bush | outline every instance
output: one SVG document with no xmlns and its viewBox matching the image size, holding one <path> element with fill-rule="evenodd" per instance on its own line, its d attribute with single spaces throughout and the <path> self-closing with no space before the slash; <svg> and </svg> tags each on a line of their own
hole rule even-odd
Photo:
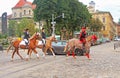
<svg viewBox="0 0 120 78">
<path fill-rule="evenodd" d="M 0 39 L 5 38 L 7 38 L 7 34 L 2 35 L 4 34 L 0 34 Z"/>
</svg>

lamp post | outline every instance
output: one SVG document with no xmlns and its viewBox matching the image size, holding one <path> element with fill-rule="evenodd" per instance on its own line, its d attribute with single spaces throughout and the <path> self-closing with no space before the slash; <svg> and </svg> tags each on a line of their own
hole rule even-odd
<svg viewBox="0 0 120 78">
<path fill-rule="evenodd" d="M 53 32 L 52 30 L 52 35 L 55 35 L 55 24 L 56 24 L 55 20 L 56 18 L 60 18 L 60 17 L 64 18 L 64 13 L 61 13 L 63 14 L 56 17 L 55 18 L 53 13 L 52 16 L 52 23 L 51 21 Z"/>
</svg>

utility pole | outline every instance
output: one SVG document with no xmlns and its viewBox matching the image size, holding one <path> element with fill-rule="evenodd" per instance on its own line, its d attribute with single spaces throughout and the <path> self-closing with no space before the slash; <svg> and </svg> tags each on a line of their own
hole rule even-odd
<svg viewBox="0 0 120 78">
<path fill-rule="evenodd" d="M 51 21 L 53 32 L 52 30 L 52 35 L 55 35 L 55 24 L 56 24 L 55 20 L 56 18 L 60 18 L 62 16 L 63 19 L 64 17 L 64 13 L 61 13 L 63 14 L 56 17 L 55 18 L 53 13 L 52 16 L 52 23 Z"/>
</svg>

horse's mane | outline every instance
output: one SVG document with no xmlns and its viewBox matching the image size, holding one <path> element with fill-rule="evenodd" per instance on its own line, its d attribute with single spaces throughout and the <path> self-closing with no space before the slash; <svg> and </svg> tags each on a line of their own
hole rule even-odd
<svg viewBox="0 0 120 78">
<path fill-rule="evenodd" d="M 55 36 L 49 36 L 51 37 L 47 37 L 46 40 L 52 40 L 50 39 L 55 38 Z"/>
<path fill-rule="evenodd" d="M 30 40 L 34 39 L 34 36 L 38 33 L 34 33 L 29 39 Z M 39 33 L 39 35 L 41 39 L 41 35 Z"/>
<path fill-rule="evenodd" d="M 92 39 L 92 35 L 90 35 L 86 37 L 87 42 L 88 41 L 91 41 Z"/>
</svg>

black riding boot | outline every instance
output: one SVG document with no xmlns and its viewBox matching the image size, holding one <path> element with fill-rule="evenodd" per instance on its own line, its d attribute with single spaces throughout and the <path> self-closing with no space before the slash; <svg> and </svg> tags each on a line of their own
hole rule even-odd
<svg viewBox="0 0 120 78">
<path fill-rule="evenodd" d="M 29 43 L 25 42 L 26 46 L 26 48 L 28 48 L 28 44 Z"/>
</svg>

